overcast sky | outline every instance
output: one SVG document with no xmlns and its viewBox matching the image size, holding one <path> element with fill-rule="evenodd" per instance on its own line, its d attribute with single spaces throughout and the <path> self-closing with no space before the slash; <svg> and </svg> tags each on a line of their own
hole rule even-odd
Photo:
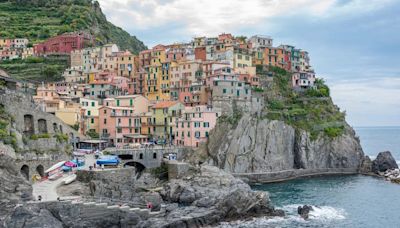
<svg viewBox="0 0 400 228">
<path fill-rule="evenodd" d="M 240 0 L 99 0 L 103 10 L 109 20 L 137 37 L 150 47 L 160 43 L 166 44 L 175 42 L 188 41 L 195 36 L 213 36 L 223 32 L 248 36 L 255 34 L 268 35 L 274 37 L 274 45 L 289 44 L 309 51 L 312 64 L 318 76 L 325 78 L 331 89 L 334 102 L 347 112 L 347 121 L 354 126 L 400 126 L 400 0 Z"/>
</svg>

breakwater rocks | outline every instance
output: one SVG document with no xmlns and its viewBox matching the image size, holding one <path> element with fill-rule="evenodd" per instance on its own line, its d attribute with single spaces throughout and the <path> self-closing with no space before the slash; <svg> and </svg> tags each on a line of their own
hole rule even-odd
<svg viewBox="0 0 400 228">
<path fill-rule="evenodd" d="M 395 183 L 399 183 L 400 185 L 400 171 L 398 165 L 395 160 L 390 151 L 385 151 L 379 153 L 375 160 L 371 161 L 371 160 L 367 155 L 365 158 L 362 163 L 362 167 L 361 171 L 366 174 L 370 174 L 377 175 L 383 177 L 387 180 Z"/>
</svg>

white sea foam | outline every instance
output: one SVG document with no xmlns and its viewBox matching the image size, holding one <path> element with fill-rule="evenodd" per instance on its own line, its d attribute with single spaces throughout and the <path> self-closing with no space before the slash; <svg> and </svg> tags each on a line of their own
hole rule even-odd
<svg viewBox="0 0 400 228">
<path fill-rule="evenodd" d="M 226 228 L 259 227 L 266 227 L 264 226 L 273 227 L 290 227 L 295 224 L 298 226 L 304 227 L 300 224 L 307 226 L 307 224 L 313 221 L 318 221 L 323 223 L 335 220 L 341 220 L 346 218 L 346 214 L 345 210 L 331 207 L 329 206 L 313 206 L 313 211 L 310 211 L 308 220 L 305 220 L 297 214 L 297 208 L 304 205 L 294 204 L 286 205 L 280 208 L 285 211 L 286 215 L 285 217 L 269 217 L 255 218 L 251 220 L 246 221 L 242 221 L 226 222 L 220 223 L 219 228 Z"/>
</svg>

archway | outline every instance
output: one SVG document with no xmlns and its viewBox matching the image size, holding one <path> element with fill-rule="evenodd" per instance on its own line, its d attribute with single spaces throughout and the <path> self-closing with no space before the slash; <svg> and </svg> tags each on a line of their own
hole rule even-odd
<svg viewBox="0 0 400 228">
<path fill-rule="evenodd" d="M 130 162 L 128 162 L 123 165 L 126 166 L 131 166 L 135 167 L 136 173 L 142 173 L 146 167 L 142 164 L 138 162 L 132 161 Z"/>
<path fill-rule="evenodd" d="M 29 167 L 28 165 L 24 165 L 22 166 L 20 171 L 23 177 L 25 177 L 29 182 Z"/>
<path fill-rule="evenodd" d="M 38 165 L 36 168 L 36 172 L 42 177 L 44 177 L 44 167 L 42 165 Z"/>
<path fill-rule="evenodd" d="M 58 132 L 58 128 L 57 123 L 53 123 L 53 129 L 54 133 L 57 133 Z"/>
</svg>

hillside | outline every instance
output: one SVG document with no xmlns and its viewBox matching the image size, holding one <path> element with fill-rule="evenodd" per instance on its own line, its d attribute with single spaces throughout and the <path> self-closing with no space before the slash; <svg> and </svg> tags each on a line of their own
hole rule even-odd
<svg viewBox="0 0 400 228">
<path fill-rule="evenodd" d="M 62 74 L 67 67 L 69 60 L 67 56 L 49 56 L 47 57 L 30 57 L 26 59 L 4 60 L 0 62 L 0 69 L 4 70 L 12 77 L 19 80 L 28 81 L 34 83 L 39 83 L 43 81 L 58 81 L 62 79 Z"/>
<path fill-rule="evenodd" d="M 80 31 L 85 31 L 89 32 L 95 36 L 97 44 L 114 43 L 118 44 L 121 49 L 127 49 L 135 53 L 137 53 L 147 47 L 142 42 L 122 29 L 108 22 L 97 1 L 82 0 L 9 0 L 0 0 L 0 37 L 13 38 L 19 38 L 26 37 L 34 44 L 43 41 L 50 37 L 67 32 Z"/>
</svg>

